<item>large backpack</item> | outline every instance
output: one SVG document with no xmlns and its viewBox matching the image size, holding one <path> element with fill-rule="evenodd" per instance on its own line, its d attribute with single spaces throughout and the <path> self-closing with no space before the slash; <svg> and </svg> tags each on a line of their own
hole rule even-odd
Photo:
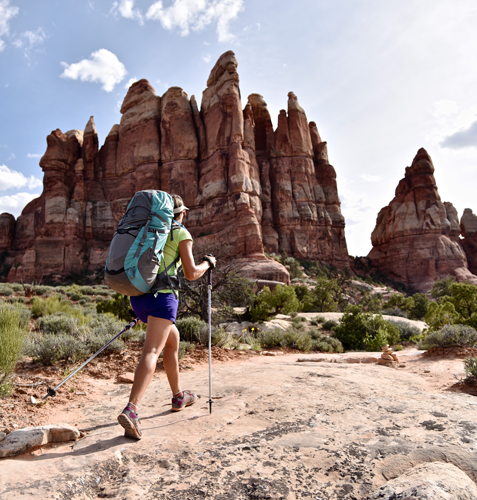
<svg viewBox="0 0 477 500">
<path fill-rule="evenodd" d="M 131 200 L 123 217 L 120 222 L 111 242 L 105 268 L 105 281 L 113 290 L 124 295 L 137 296 L 166 287 L 161 285 L 163 275 L 168 276 L 168 272 L 171 266 L 176 263 L 177 259 L 161 273 L 157 284 L 158 270 L 163 259 L 163 249 L 170 233 L 173 240 L 173 217 L 174 201 L 170 195 L 162 191 L 150 190 L 144 190 L 136 193 Z M 171 284 L 170 278 L 166 281 Z"/>
</svg>

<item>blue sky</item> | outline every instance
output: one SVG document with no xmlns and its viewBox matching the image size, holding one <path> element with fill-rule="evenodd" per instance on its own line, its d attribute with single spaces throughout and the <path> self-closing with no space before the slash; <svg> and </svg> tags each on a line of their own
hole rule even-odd
<svg viewBox="0 0 477 500">
<path fill-rule="evenodd" d="M 346 236 L 350 255 L 366 255 L 371 248 L 370 237 L 379 210 L 393 199 L 395 188 L 419 148 L 424 146 L 433 158 L 441 198 L 454 204 L 461 215 L 465 207 L 477 211 L 476 185 L 477 173 L 477 7 L 475 0 L 327 0 L 161 0 L 0 0 L 0 210 L 18 215 L 29 200 L 41 193 L 42 172 L 38 163 L 46 148 L 46 136 L 53 130 L 84 129 L 89 117 L 94 115 L 101 145 L 112 126 L 120 120 L 119 108 L 131 81 L 146 77 L 161 96 L 169 86 L 179 86 L 200 101 L 210 71 L 219 55 L 233 49 L 237 56 L 243 106 L 249 93 L 263 94 L 275 123 L 279 110 L 286 107 L 288 91 L 295 92 L 310 121 L 315 120 L 323 140 L 328 141 L 330 159 L 337 172 L 339 193 L 346 222 Z"/>
</svg>

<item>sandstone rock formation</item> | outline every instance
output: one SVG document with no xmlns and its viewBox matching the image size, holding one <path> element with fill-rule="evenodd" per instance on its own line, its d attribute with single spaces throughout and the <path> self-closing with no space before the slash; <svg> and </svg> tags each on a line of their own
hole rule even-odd
<svg viewBox="0 0 477 500">
<path fill-rule="evenodd" d="M 320 139 L 315 123 L 309 123 L 294 94 L 289 92 L 288 113 L 282 109 L 275 132 L 265 102 L 259 94 L 252 94 L 247 105 L 242 109 L 236 60 L 233 52 L 225 52 L 212 69 L 199 111 L 194 95 L 190 98 L 180 87 L 171 87 L 161 98 L 145 79 L 130 86 L 121 108 L 122 117 L 119 125 L 114 125 L 100 150 L 93 116 L 83 130 L 53 131 L 47 138 L 48 149 L 39 163 L 44 172 L 44 189 L 41 196 L 27 205 L 16 222 L 7 213 L 0 216 L 0 250 L 8 250 L 7 264 L 13 265 L 8 276 L 9 281 L 29 281 L 49 275 L 69 275 L 87 268 L 91 271 L 104 266 L 109 243 L 128 202 L 136 191 L 144 189 L 160 189 L 181 195 L 190 209 L 186 223 L 194 238 L 206 247 L 221 246 L 229 257 L 237 257 L 248 277 L 288 282 L 289 274 L 277 261 L 266 258 L 264 252 L 287 253 L 296 257 L 314 259 L 341 267 L 349 265 L 335 171 L 328 161 L 325 142 Z"/>
<path fill-rule="evenodd" d="M 395 197 L 390 204 L 379 212 L 375 228 L 371 236 L 373 247 L 368 257 L 377 268 L 393 278 L 411 285 L 422 291 L 429 291 L 436 279 L 454 275 L 459 281 L 468 281 L 477 285 L 477 277 L 470 272 L 467 263 L 467 259 L 459 239 L 460 229 L 457 212 L 451 203 L 441 201 L 434 176 L 434 168 L 431 158 L 424 149 L 420 149 L 413 161 L 411 167 L 406 168 L 405 177 L 399 182 Z"/>
<path fill-rule="evenodd" d="M 462 244 L 467 257 L 469 269 L 473 274 L 477 275 L 477 215 L 473 214 L 472 209 L 466 208 L 462 216 L 460 223 L 461 233 L 464 238 Z"/>
</svg>

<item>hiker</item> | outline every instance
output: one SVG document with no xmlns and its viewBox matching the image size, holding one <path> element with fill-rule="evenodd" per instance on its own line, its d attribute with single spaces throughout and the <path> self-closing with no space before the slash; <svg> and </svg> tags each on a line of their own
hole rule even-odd
<svg viewBox="0 0 477 500">
<path fill-rule="evenodd" d="M 141 440 L 142 434 L 139 428 L 138 406 L 154 374 L 159 353 L 164 349 L 163 363 L 172 393 L 172 411 L 179 411 L 193 404 L 197 399 L 197 395 L 190 391 L 183 391 L 180 386 L 178 357 L 179 341 L 179 333 L 175 325 L 177 310 L 179 302 L 174 289 L 164 289 L 157 292 L 136 296 L 130 298 L 133 310 L 142 322 L 147 323 L 146 338 L 141 357 L 135 373 L 134 380 L 128 404 L 118 417 L 119 424 L 125 429 L 125 436 Z M 216 259 L 211 256 L 205 256 L 203 263 L 195 265 L 192 249 L 193 240 L 189 232 L 182 224 L 188 210 L 180 196 L 172 195 L 174 202 L 174 222 L 180 227 L 174 230 L 172 240 L 170 233 L 164 248 L 164 261 L 159 269 L 158 275 L 162 272 L 177 259 L 176 264 L 172 265 L 168 274 L 176 277 L 178 268 L 182 265 L 185 277 L 189 280 L 197 280 L 208 270 L 215 267 Z"/>
</svg>

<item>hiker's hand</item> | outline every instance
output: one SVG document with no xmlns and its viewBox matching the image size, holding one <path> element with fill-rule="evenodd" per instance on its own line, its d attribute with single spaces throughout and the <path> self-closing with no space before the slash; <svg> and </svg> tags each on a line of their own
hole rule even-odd
<svg viewBox="0 0 477 500">
<path fill-rule="evenodd" d="M 207 261 L 209 263 L 210 267 L 210 269 L 215 269 L 216 265 L 216 258 L 211 255 L 212 254 L 208 254 L 204 256 L 203 261 Z"/>
</svg>

